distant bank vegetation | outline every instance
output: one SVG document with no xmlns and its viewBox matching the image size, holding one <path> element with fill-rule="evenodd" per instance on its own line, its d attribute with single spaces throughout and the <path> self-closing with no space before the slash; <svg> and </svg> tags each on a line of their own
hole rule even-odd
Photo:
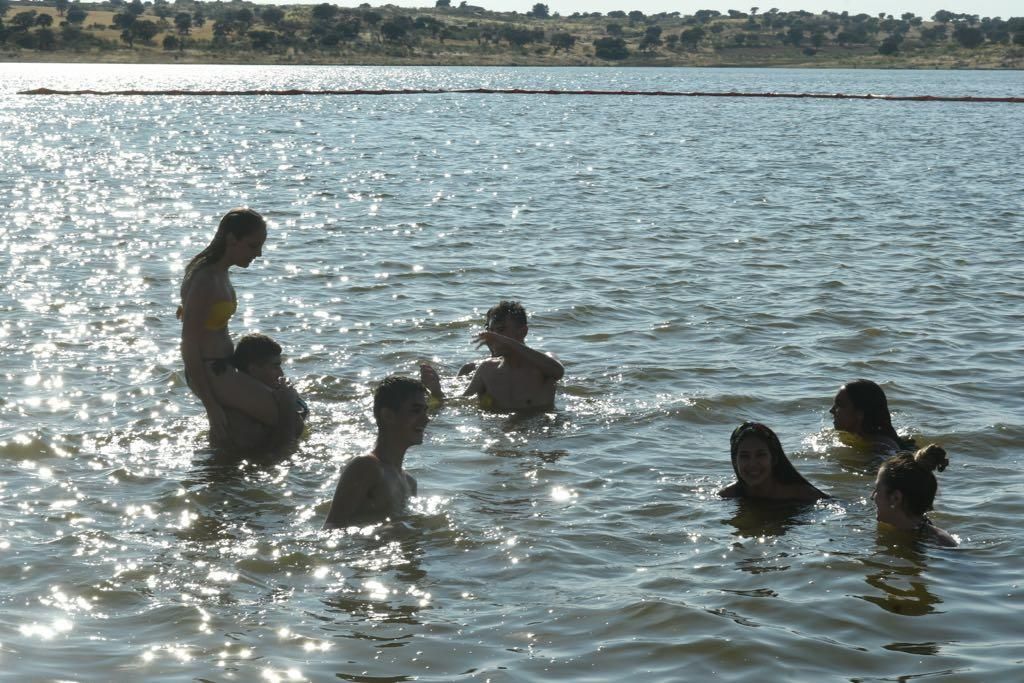
<svg viewBox="0 0 1024 683">
<path fill-rule="evenodd" d="M 700 10 L 688 15 L 676 12 L 647 15 L 637 10 L 558 15 L 539 2 L 526 13 L 494 12 L 463 2 L 437 0 L 434 7 L 415 9 L 365 4 L 349 8 L 327 3 L 316 5 L 262 5 L 241 1 L 230 2 L 113 0 L 94 3 L 63 0 L 32 2 L 0 1 L 0 59 L 154 62 L 330 63 L 339 64 L 563 65 L 830 66 L 972 68 L 1024 68 L 1024 20 L 939 11 L 927 20 L 908 12 L 901 15 L 765 10 Z"/>
</svg>

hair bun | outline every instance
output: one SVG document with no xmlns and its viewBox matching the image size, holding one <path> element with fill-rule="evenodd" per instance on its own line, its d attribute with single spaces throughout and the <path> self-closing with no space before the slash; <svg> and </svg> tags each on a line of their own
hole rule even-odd
<svg viewBox="0 0 1024 683">
<path fill-rule="evenodd" d="M 942 473 L 949 464 L 946 452 L 942 447 L 936 444 L 931 444 L 916 451 L 914 455 L 914 462 L 919 464 L 931 471 L 937 470 Z"/>
</svg>

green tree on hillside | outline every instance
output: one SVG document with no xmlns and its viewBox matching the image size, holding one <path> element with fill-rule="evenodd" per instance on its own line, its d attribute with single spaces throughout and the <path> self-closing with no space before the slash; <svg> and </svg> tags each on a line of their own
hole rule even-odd
<svg viewBox="0 0 1024 683">
<path fill-rule="evenodd" d="M 63 17 L 68 9 L 70 3 L 69 0 L 54 0 L 54 6 L 57 12 L 58 16 Z"/>
<path fill-rule="evenodd" d="M 600 59 L 609 60 L 622 60 L 628 58 L 629 51 L 624 40 L 620 38 L 610 37 L 602 37 L 592 42 L 595 48 L 595 56 Z"/>
<path fill-rule="evenodd" d="M 284 20 L 284 11 L 275 6 L 270 6 L 261 10 L 259 15 L 262 22 L 269 26 L 277 26 Z"/>
<path fill-rule="evenodd" d="M 969 26 L 965 23 L 958 23 L 954 29 L 953 34 L 953 38 L 962 46 L 966 48 L 973 49 L 978 47 L 984 43 L 985 38 L 981 29 Z"/>
<path fill-rule="evenodd" d="M 551 44 L 553 53 L 556 53 L 560 50 L 565 50 L 567 52 L 573 48 L 577 40 L 577 37 L 567 32 L 556 32 L 550 36 L 549 43 Z"/>
<path fill-rule="evenodd" d="M 528 15 L 540 19 L 546 19 L 550 17 L 549 7 L 545 4 L 535 3 Z"/>
<path fill-rule="evenodd" d="M 87 12 L 79 7 L 75 6 L 70 8 L 67 13 L 66 17 L 67 23 L 77 26 L 81 26 L 85 21 L 88 16 Z"/>
</svg>

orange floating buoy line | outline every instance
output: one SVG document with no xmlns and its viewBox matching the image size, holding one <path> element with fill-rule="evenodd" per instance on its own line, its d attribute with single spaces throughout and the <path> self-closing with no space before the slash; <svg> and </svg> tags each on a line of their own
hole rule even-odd
<svg viewBox="0 0 1024 683">
<path fill-rule="evenodd" d="M 893 95 L 827 93 L 729 92 L 634 91 L 497 89 L 483 88 L 466 89 L 312 90 L 291 89 L 285 90 L 178 90 L 57 90 L 44 88 L 18 92 L 19 95 L 55 95 L 59 96 L 82 95 L 111 96 L 292 96 L 315 95 L 413 95 L 436 94 L 489 94 L 534 95 L 619 96 L 694 97 L 775 98 L 800 99 L 837 99 L 928 102 L 1006 103 L 1024 104 L 1024 97 L 943 96 L 925 95 L 907 96 Z"/>
</svg>

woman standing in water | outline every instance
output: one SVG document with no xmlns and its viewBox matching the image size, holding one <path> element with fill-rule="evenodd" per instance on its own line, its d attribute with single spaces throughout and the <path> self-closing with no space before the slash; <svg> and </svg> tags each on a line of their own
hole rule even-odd
<svg viewBox="0 0 1024 683">
<path fill-rule="evenodd" d="M 204 405 L 209 420 L 212 439 L 224 439 L 229 430 L 225 408 L 238 410 L 268 425 L 274 426 L 278 420 L 277 410 L 269 389 L 256 379 L 235 369 L 231 363 L 233 344 L 227 325 L 237 306 L 237 299 L 229 277 L 229 269 L 233 266 L 246 268 L 260 255 L 267 236 L 266 223 L 260 214 L 246 207 L 230 210 L 221 220 L 214 237 L 208 246 L 191 260 L 186 268 L 180 291 L 181 305 L 178 310 L 178 318 L 182 320 L 181 350 L 188 384 Z"/>
<path fill-rule="evenodd" d="M 921 538 L 946 546 L 956 546 L 957 542 L 948 532 L 935 526 L 926 515 L 932 508 L 937 489 L 937 481 L 933 470 L 943 471 L 949 465 L 946 453 L 940 446 L 932 444 L 912 454 L 904 453 L 890 458 L 883 464 L 878 473 L 872 497 L 875 503 L 877 520 L 903 531 L 918 534 Z"/>
<path fill-rule="evenodd" d="M 754 422 L 745 422 L 733 431 L 730 440 L 732 465 L 737 478 L 736 482 L 721 490 L 718 495 L 725 498 L 737 498 L 744 497 L 801 502 L 814 502 L 828 496 L 809 483 L 795 468 L 785 454 L 777 435 L 765 425 Z"/>
<path fill-rule="evenodd" d="M 836 430 L 849 433 L 866 441 L 872 449 L 884 453 L 891 453 L 897 450 L 915 448 L 914 440 L 901 438 L 893 427 L 885 393 L 877 383 L 864 379 L 859 379 L 843 385 L 838 391 L 829 412 L 833 417 L 833 425 Z"/>
</svg>

